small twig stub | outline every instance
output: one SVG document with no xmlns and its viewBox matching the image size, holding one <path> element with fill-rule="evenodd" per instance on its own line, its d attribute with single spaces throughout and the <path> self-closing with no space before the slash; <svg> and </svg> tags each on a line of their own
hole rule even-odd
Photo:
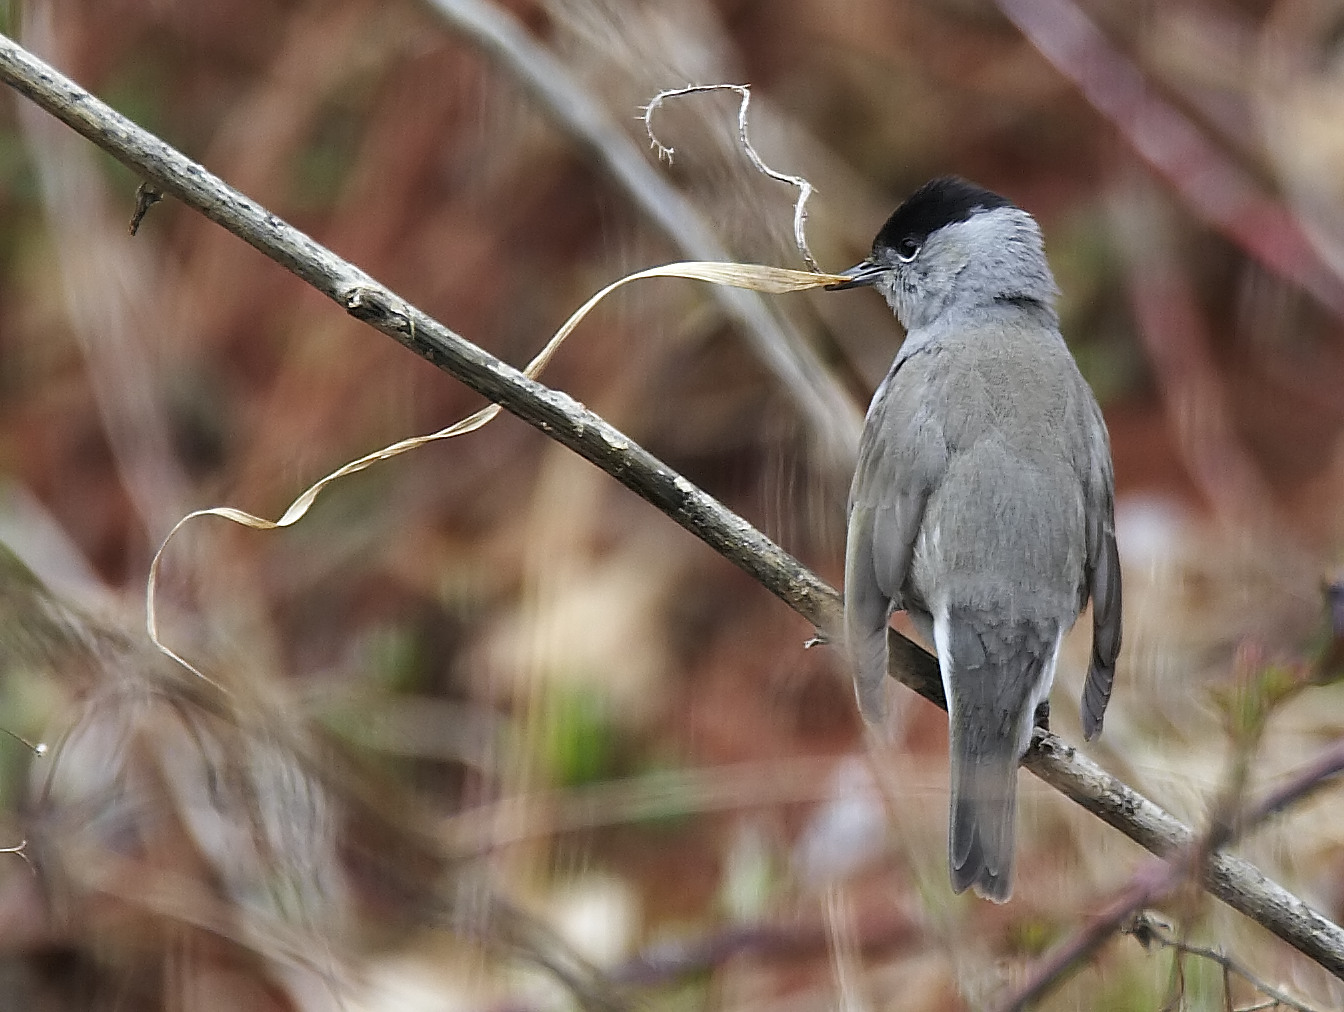
<svg viewBox="0 0 1344 1012">
<path fill-rule="evenodd" d="M 148 181 L 143 181 L 136 189 L 136 203 L 128 225 L 129 235 L 135 236 L 148 210 L 155 204 L 162 200 L 164 196 L 163 192 Z"/>
</svg>

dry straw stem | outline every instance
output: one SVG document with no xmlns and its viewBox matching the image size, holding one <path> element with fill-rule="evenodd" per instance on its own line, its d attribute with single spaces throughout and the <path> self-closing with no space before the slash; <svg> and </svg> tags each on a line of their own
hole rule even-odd
<svg viewBox="0 0 1344 1012">
<path fill-rule="evenodd" d="M 378 463 L 417 449 L 429 443 L 473 432 L 493 420 L 502 408 L 495 402 L 448 426 L 430 434 L 406 438 L 349 462 L 314 483 L 297 497 L 277 520 L 269 520 L 233 507 L 219 506 L 192 511 L 176 522 L 152 558 L 146 583 L 146 628 L 152 644 L 191 673 L 224 691 L 227 691 L 163 642 L 158 631 L 157 608 L 157 583 L 165 550 L 184 525 L 199 517 L 214 516 L 254 530 L 265 531 L 288 527 L 300 521 L 325 489 L 336 482 Z M 796 292 L 846 280 L 841 276 L 749 264 L 689 262 L 656 267 L 630 274 L 604 287 L 574 312 L 522 372 L 525 378 L 535 380 L 564 342 L 595 307 L 612 292 L 630 282 L 657 277 L 676 277 L 773 294 Z M 140 196 L 146 188 L 144 183 L 137 191 L 137 206 L 131 222 L 134 227 L 143 215 Z"/>
<path fill-rule="evenodd" d="M 155 137 L 123 117 L 9 39 L 0 34 L 0 78 L 165 192 L 206 215 L 335 301 L 344 310 L 391 337 L 603 469 L 752 576 L 824 632 L 840 629 L 841 601 L 836 591 L 750 525 L 567 395 L 548 388 L 473 345 Z M 1158 856 L 1179 854 L 1197 840 L 1192 830 L 1049 733 L 1037 730 L 1024 765 L 1042 779 Z M 1210 856 L 1201 876 L 1205 888 L 1335 974 L 1344 979 L 1344 931 L 1245 861 L 1220 851 Z M 936 704 L 943 705 L 938 667 L 930 654 L 893 632 L 890 639 L 891 673 Z"/>
<path fill-rule="evenodd" d="M 726 261 L 731 257 L 701 213 L 663 177 L 632 138 L 579 83 L 552 51 L 537 43 L 514 16 L 486 0 L 427 0 L 427 6 L 495 62 L 592 160 L 687 259 L 699 261 Z M 715 294 L 729 317 L 739 325 L 758 356 L 790 392 L 833 462 L 852 467 L 862 421 L 861 410 L 802 336 L 756 295 L 730 289 L 715 289 Z"/>
</svg>

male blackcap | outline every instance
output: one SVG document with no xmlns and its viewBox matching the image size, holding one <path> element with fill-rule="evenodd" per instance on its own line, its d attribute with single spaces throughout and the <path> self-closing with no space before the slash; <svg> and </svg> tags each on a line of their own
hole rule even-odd
<svg viewBox="0 0 1344 1012">
<path fill-rule="evenodd" d="M 1004 198 L 958 178 L 928 182 L 898 208 L 878 233 L 869 258 L 845 273 L 850 280 L 833 288 L 871 285 L 881 292 L 907 332 L 904 342 L 868 410 L 849 501 L 844 594 L 846 635 L 861 712 L 870 723 L 885 718 L 886 631 L 891 613 L 903 609 L 936 649 L 949 712 L 951 785 L 949 848 L 952 885 L 1002 903 L 1011 895 L 1015 821 L 1016 767 L 1027 749 L 1037 708 L 1048 699 L 1062 637 L 1092 598 L 1094 642 L 1081 709 L 1085 739 L 1100 733 L 1121 640 L 1121 585 L 1113 522 L 1113 476 L 1108 435 L 1098 404 L 1060 335 L 1054 301 L 1056 290 L 1035 219 Z"/>
</svg>

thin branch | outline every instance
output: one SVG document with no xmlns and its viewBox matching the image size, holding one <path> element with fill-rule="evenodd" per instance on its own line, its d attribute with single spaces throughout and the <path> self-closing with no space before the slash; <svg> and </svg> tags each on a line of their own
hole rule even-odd
<svg viewBox="0 0 1344 1012">
<path fill-rule="evenodd" d="M 333 300 L 350 314 L 391 337 L 599 467 L 734 563 L 824 632 L 838 633 L 842 608 L 839 593 L 769 539 L 565 393 L 545 387 L 473 345 L 149 133 L 140 128 L 0 34 L 0 78 L 162 190 L 209 217 Z M 1023 765 L 1060 792 L 1160 857 L 1182 853 L 1198 839 L 1193 831 L 1053 735 L 1038 729 Z M 1203 871 L 1203 883 L 1212 894 L 1253 919 L 1334 974 L 1344 978 L 1344 931 L 1240 858 L 1214 852 Z M 892 631 L 890 637 L 891 673 L 939 706 L 943 706 L 940 674 L 932 655 Z"/>
<path fill-rule="evenodd" d="M 0 855 L 12 855 L 18 857 L 33 870 L 31 862 L 27 854 L 28 843 L 27 839 L 23 839 L 19 844 L 5 847 L 0 847 Z"/>
<path fill-rule="evenodd" d="M 1226 989 L 1229 975 L 1237 975 L 1270 1000 L 1269 1004 L 1252 1006 L 1254 1008 L 1269 1008 L 1280 1006 L 1299 1012 L 1318 1012 L 1311 1007 L 1293 998 L 1277 988 L 1262 980 L 1220 950 L 1185 942 L 1171 935 L 1167 926 L 1150 915 L 1140 913 L 1131 923 L 1123 928 L 1124 933 L 1132 935 L 1146 948 L 1156 945 L 1179 953 L 1209 960 L 1223 969 Z M 1230 1003 L 1230 993 L 1225 998 Z"/>
<path fill-rule="evenodd" d="M 1208 503 L 1218 515 L 1233 522 L 1262 521 L 1269 524 L 1274 518 L 1274 497 L 1266 478 L 1237 432 L 1226 385 L 1214 363 L 1215 338 L 1199 303 L 1192 280 L 1178 261 L 1171 224 L 1162 217 L 1162 206 L 1150 193 L 1152 187 L 1136 188 L 1125 197 L 1115 196 L 1110 203 L 1110 220 L 1127 268 L 1127 291 L 1137 330 L 1161 396 L 1178 454 Z"/>
<path fill-rule="evenodd" d="M 457 855 L 476 855 L 550 834 L 568 833 L 665 816 L 670 812 L 689 814 L 820 802 L 829 797 L 833 760 L 827 757 L 732 764 L 668 771 L 566 789 L 526 794 L 468 808 L 443 820 L 439 830 Z"/>
<path fill-rule="evenodd" d="M 486 0 L 425 0 L 452 29 L 468 39 L 519 84 L 560 129 L 581 146 L 597 167 L 607 175 L 687 259 L 716 261 L 732 259 L 698 209 L 687 200 L 650 163 L 637 144 L 581 86 L 554 53 L 537 43 L 514 16 Z M 824 438 L 833 459 L 851 467 L 862 422 L 862 411 L 800 334 L 777 316 L 758 295 L 733 289 L 715 288 L 713 293 L 728 314 L 743 330 L 758 355 L 788 389 L 807 418 L 812 431 Z"/>
<path fill-rule="evenodd" d="M 738 116 L 738 138 L 749 159 L 759 172 L 773 179 L 793 186 L 798 190 L 793 219 L 795 244 L 806 265 L 814 272 L 822 271 L 811 252 L 806 239 L 805 228 L 807 217 L 806 204 L 815 189 L 806 178 L 780 172 L 767 165 L 751 143 L 748 133 L 748 110 L 751 96 L 750 85 L 721 84 L 695 85 L 661 91 L 644 108 L 642 117 L 649 140 L 658 157 L 671 163 L 675 149 L 662 143 L 656 135 L 652 125 L 652 114 L 668 99 L 688 95 L 723 90 L 732 91 L 740 96 Z"/>
<path fill-rule="evenodd" d="M 46 755 L 48 748 L 47 744 L 43 742 L 32 743 L 26 738 L 7 728 L 0 727 L 0 733 L 9 737 L 25 746 L 35 757 L 40 758 Z"/>
<path fill-rule="evenodd" d="M 1290 807 L 1331 783 L 1344 772 L 1344 740 L 1340 740 L 1313 758 L 1311 762 L 1287 779 L 1257 802 L 1240 813 L 1232 827 L 1238 836 L 1244 836 L 1247 829 L 1284 812 Z"/>
<path fill-rule="evenodd" d="M 1026 980 L 994 1007 L 995 1012 L 1020 1012 L 1031 1007 L 1063 981 L 1069 973 L 1096 952 L 1119 931 L 1135 910 L 1150 904 L 1155 896 L 1164 890 L 1170 876 L 1168 867 L 1149 864 L 1132 877 L 1129 885 L 1074 933 L 1031 967 Z"/>
</svg>

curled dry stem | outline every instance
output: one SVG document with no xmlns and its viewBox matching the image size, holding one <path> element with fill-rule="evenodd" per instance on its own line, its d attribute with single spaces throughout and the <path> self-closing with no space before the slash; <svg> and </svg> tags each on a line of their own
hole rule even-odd
<svg viewBox="0 0 1344 1012">
<path fill-rule="evenodd" d="M 750 85 L 720 83 L 708 85 L 695 85 L 659 91 L 642 110 L 642 117 L 650 143 L 658 158 L 671 164 L 675 148 L 662 143 L 654 131 L 651 115 L 668 99 L 712 91 L 732 91 L 740 97 L 738 116 L 738 138 L 745 152 L 757 170 L 772 179 L 792 185 L 798 190 L 793 219 L 795 244 L 810 271 L 821 273 L 821 269 L 811 252 L 806 239 L 805 226 L 807 218 L 806 204 L 815 189 L 807 179 L 775 170 L 765 163 L 750 141 L 748 131 L 748 113 L 751 96 Z"/>
</svg>

